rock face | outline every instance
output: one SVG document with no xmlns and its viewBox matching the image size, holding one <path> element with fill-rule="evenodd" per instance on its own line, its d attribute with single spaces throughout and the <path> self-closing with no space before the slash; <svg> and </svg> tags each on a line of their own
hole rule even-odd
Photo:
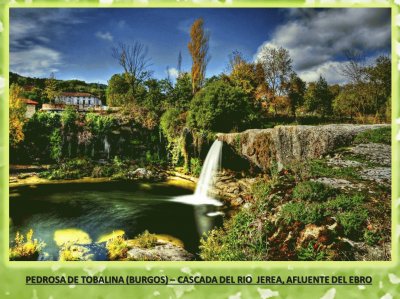
<svg viewBox="0 0 400 299">
<path fill-rule="evenodd" d="M 145 261 L 187 261 L 194 260 L 194 256 L 188 252 L 184 249 L 180 247 L 170 243 L 163 244 L 159 244 L 151 248 L 146 248 L 134 247 L 129 250 L 127 254 L 129 260 Z"/>
<path fill-rule="evenodd" d="M 280 126 L 270 129 L 252 129 L 239 133 L 219 134 L 218 139 L 229 145 L 240 155 L 262 170 L 265 171 L 275 164 L 280 168 L 294 161 L 298 161 L 319 158 L 333 151 L 339 147 L 346 146 L 350 144 L 358 133 L 363 131 L 385 127 L 389 127 L 389 125 L 362 125 L 340 124 L 331 124 L 333 125 L 310 126 L 299 125 L 293 126 Z"/>
</svg>

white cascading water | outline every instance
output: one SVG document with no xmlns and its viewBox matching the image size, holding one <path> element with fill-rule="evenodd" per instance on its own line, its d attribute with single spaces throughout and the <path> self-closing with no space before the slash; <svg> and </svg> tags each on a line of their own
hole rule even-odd
<svg viewBox="0 0 400 299">
<path fill-rule="evenodd" d="M 173 199 L 173 201 L 194 205 L 210 205 L 221 206 L 222 203 L 215 199 L 208 197 L 209 191 L 213 185 L 214 178 L 219 169 L 221 165 L 222 148 L 223 142 L 216 139 L 212 145 L 207 155 L 202 168 L 199 180 L 197 184 L 196 189 L 194 195 L 186 196 L 180 196 Z"/>
<path fill-rule="evenodd" d="M 212 145 L 208 153 L 204 162 L 194 195 L 198 198 L 208 197 L 208 193 L 210 189 L 213 185 L 213 181 L 215 176 L 221 165 L 222 141 L 216 140 Z"/>
</svg>

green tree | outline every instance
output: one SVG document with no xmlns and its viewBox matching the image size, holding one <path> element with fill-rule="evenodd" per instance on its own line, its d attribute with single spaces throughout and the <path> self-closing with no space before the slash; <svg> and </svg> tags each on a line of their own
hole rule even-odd
<svg viewBox="0 0 400 299">
<path fill-rule="evenodd" d="M 169 106 L 177 108 L 181 110 L 189 110 L 190 103 L 193 97 L 192 88 L 191 75 L 185 72 L 180 74 L 176 80 L 176 82 L 173 88 L 168 95 L 168 99 L 167 99 Z"/>
<path fill-rule="evenodd" d="M 106 90 L 106 96 L 108 105 L 112 107 L 116 107 L 123 106 L 127 104 L 133 100 L 129 98 L 130 92 L 130 87 L 128 83 L 122 74 L 114 74 L 110 79 L 108 82 L 108 86 Z"/>
<path fill-rule="evenodd" d="M 327 82 L 321 75 L 319 79 L 316 83 L 310 83 L 305 94 L 305 108 L 310 112 L 314 112 L 323 116 L 325 116 L 332 112 L 332 103 L 333 97 Z"/>
<path fill-rule="evenodd" d="M 288 99 L 289 99 L 292 116 L 296 116 L 296 110 L 299 106 L 303 104 L 304 100 L 304 97 L 306 89 L 306 84 L 301 78 L 297 76 L 297 74 L 293 72 L 290 76 L 290 77 L 287 94 L 288 92 Z"/>
<path fill-rule="evenodd" d="M 17 146 L 24 138 L 24 134 L 23 129 L 25 118 L 26 109 L 26 105 L 25 101 L 21 98 L 23 91 L 22 87 L 16 84 L 12 84 L 10 87 L 9 96 L 9 129 L 10 143 L 11 147 Z"/>
<path fill-rule="evenodd" d="M 56 99 L 56 98 L 60 96 L 60 92 L 58 86 L 57 79 L 56 81 L 55 76 L 53 72 L 47 80 L 46 78 L 45 85 L 44 94 L 50 103 L 54 103 Z"/>
<path fill-rule="evenodd" d="M 224 132 L 228 132 L 232 130 L 238 130 L 244 128 L 252 118 L 253 114 L 252 108 L 249 104 L 248 96 L 241 88 L 232 86 L 229 83 L 222 80 L 218 80 L 211 83 L 206 86 L 200 91 L 196 95 L 191 102 L 188 120 L 189 127 L 201 131 Z"/>
</svg>

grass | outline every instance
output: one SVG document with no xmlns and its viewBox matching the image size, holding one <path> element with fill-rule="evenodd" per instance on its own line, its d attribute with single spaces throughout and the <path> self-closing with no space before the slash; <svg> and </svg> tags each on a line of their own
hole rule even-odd
<svg viewBox="0 0 400 299">
<path fill-rule="evenodd" d="M 14 246 L 9 249 L 9 259 L 13 261 L 28 261 L 37 260 L 42 249 L 45 245 L 45 242 L 40 242 L 36 239 L 32 239 L 33 237 L 33 231 L 31 228 L 26 235 L 26 237 L 18 232 L 16 234 L 14 241 Z"/>
<path fill-rule="evenodd" d="M 306 182 L 301 182 L 297 184 L 293 190 L 293 198 L 301 200 L 318 201 L 323 201 L 336 194 L 336 190 L 320 182 L 308 181 L 304 181 Z"/>
<path fill-rule="evenodd" d="M 391 128 L 389 127 L 382 127 L 384 128 L 373 129 L 362 132 L 358 134 L 357 135 L 354 140 L 355 143 L 378 143 L 390 145 L 391 143 Z"/>
<path fill-rule="evenodd" d="M 331 166 L 328 166 L 325 161 L 319 160 L 313 160 L 308 163 L 308 164 L 309 174 L 313 177 L 329 177 L 347 179 L 356 179 L 356 180 L 361 178 L 357 171 L 357 167 L 337 167 L 335 168 Z"/>
</svg>

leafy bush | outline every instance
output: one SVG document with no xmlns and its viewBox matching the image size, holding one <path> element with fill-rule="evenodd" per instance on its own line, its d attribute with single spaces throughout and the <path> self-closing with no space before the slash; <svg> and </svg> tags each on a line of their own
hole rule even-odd
<svg viewBox="0 0 400 299">
<path fill-rule="evenodd" d="M 217 80 L 210 83 L 196 94 L 191 103 L 188 119 L 189 128 L 190 127 L 199 131 L 226 132 L 233 130 L 239 130 L 244 128 L 250 120 L 252 113 L 249 97 L 241 88 L 231 86 L 229 83 L 222 80 Z"/>
<path fill-rule="evenodd" d="M 200 255 L 203 260 L 235 261 L 242 260 L 265 260 L 268 253 L 268 242 L 267 238 L 271 228 L 270 223 L 261 221 L 259 212 L 251 209 L 243 209 L 225 223 L 223 228 L 214 229 L 205 234 L 200 241 Z"/>
<path fill-rule="evenodd" d="M 256 200 L 263 200 L 269 195 L 272 188 L 272 185 L 270 181 L 268 181 L 260 180 L 253 184 L 252 183 L 251 192 Z"/>
<path fill-rule="evenodd" d="M 373 231 L 366 229 L 363 236 L 364 240 L 367 244 L 371 246 L 376 245 L 381 239 L 382 241 L 382 237 L 381 233 L 377 232 L 378 231 Z"/>
<path fill-rule="evenodd" d="M 289 224 L 295 221 L 299 221 L 305 224 L 312 224 L 319 223 L 326 215 L 324 206 L 320 204 L 314 203 L 291 202 L 284 205 L 280 213 L 280 216 L 283 221 Z"/>
<path fill-rule="evenodd" d="M 191 174 L 196 177 L 199 177 L 201 173 L 202 168 L 202 164 L 200 159 L 198 158 L 191 158 L 190 162 L 191 164 Z"/>
<path fill-rule="evenodd" d="M 296 185 L 293 191 L 293 197 L 296 199 L 314 201 L 323 201 L 334 195 L 336 192 L 334 189 L 324 184 L 319 182 L 309 181 L 304 181 L 306 182 L 301 182 Z"/>
<path fill-rule="evenodd" d="M 108 251 L 108 256 L 110 260 L 118 260 L 125 259 L 127 256 L 128 249 L 128 245 L 126 241 L 123 236 L 119 235 L 107 241 L 106 246 L 106 247 Z"/>
<path fill-rule="evenodd" d="M 360 208 L 365 199 L 364 195 L 358 194 L 354 195 L 340 194 L 335 198 L 327 202 L 326 205 L 327 209 L 333 210 L 335 212 L 341 212 L 348 211 Z"/>
<path fill-rule="evenodd" d="M 150 248 L 154 247 L 157 243 L 157 236 L 154 234 L 149 233 L 149 232 L 150 231 L 146 230 L 141 234 L 139 235 L 134 239 L 140 247 L 145 248 Z"/>
<path fill-rule="evenodd" d="M 373 129 L 362 132 L 358 134 L 357 135 L 354 140 L 357 143 L 381 143 L 390 145 L 391 143 L 391 128 L 389 127 L 382 127 L 384 128 Z"/>
<path fill-rule="evenodd" d="M 72 159 L 67 161 L 60 164 L 55 168 L 45 172 L 41 172 L 40 176 L 51 180 L 70 179 L 77 179 L 88 176 L 92 175 L 93 166 L 92 162 L 87 159 L 82 159 L 76 158 L 78 159 Z"/>
<path fill-rule="evenodd" d="M 338 214 L 337 218 L 338 218 L 339 223 L 343 226 L 344 234 L 348 237 L 355 238 L 359 238 L 361 233 L 363 232 L 362 227 L 365 223 L 368 217 L 367 209 L 363 209 L 361 208 L 359 209 L 345 212 Z"/>
<path fill-rule="evenodd" d="M 26 235 L 26 242 L 24 235 L 17 232 L 14 241 L 14 246 L 9 249 L 9 259 L 16 261 L 22 261 L 37 260 L 38 256 L 42 249 L 46 245 L 44 242 L 40 242 L 36 239 L 32 239 L 33 235 L 33 231 L 31 228 Z"/>
<path fill-rule="evenodd" d="M 321 261 L 326 260 L 328 256 L 326 252 L 321 248 L 323 246 L 317 244 L 315 241 L 309 241 L 308 246 L 304 248 L 300 248 L 297 253 L 297 256 L 300 261 Z"/>
</svg>

